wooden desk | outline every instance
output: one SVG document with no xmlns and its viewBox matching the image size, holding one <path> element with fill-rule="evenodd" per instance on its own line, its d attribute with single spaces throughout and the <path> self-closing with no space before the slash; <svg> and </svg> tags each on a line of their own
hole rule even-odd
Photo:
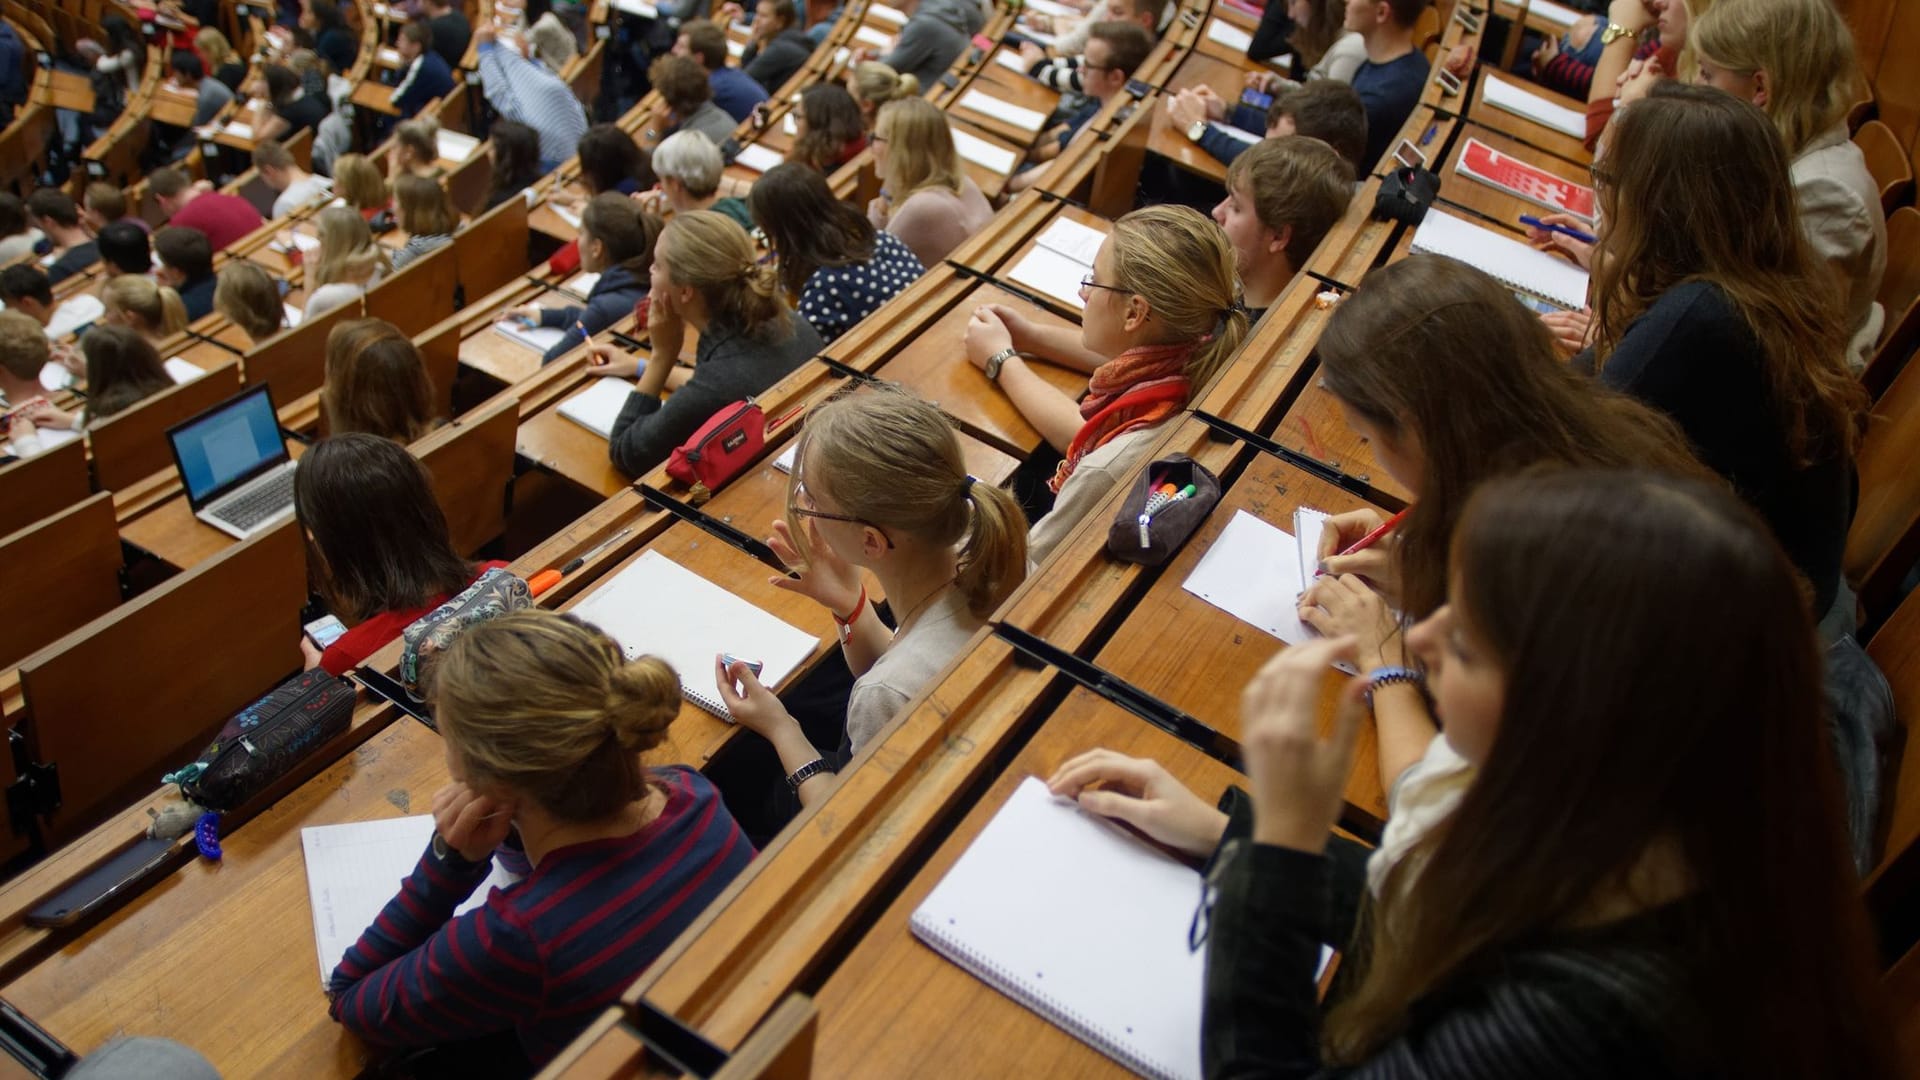
<svg viewBox="0 0 1920 1080">
<path fill-rule="evenodd" d="M 183 489 L 176 488 L 174 493 L 143 513 L 122 522 L 121 536 L 124 541 L 143 550 L 176 569 L 189 569 L 238 542 L 228 534 L 198 520 Z M 288 451 L 296 461 L 303 455 L 307 445 L 296 440 L 287 440 Z"/>
<path fill-rule="evenodd" d="M 197 96 L 174 88 L 171 83 L 163 82 L 156 88 L 151 101 L 148 115 L 151 121 L 184 129 L 191 127 L 198 107 Z"/>
<path fill-rule="evenodd" d="M 555 362 L 581 365 L 580 378 L 573 388 L 559 397 L 556 404 L 524 418 L 517 433 L 516 447 L 519 454 L 590 492 L 605 498 L 629 486 L 632 481 L 611 463 L 608 439 L 559 414 L 558 405 L 590 389 L 597 378 L 584 373 L 584 365 L 576 359 Z"/>
<path fill-rule="evenodd" d="M 1490 128 L 1526 144 L 1575 164 L 1584 166 L 1592 161 L 1592 155 L 1586 150 L 1582 140 L 1485 102 L 1486 79 L 1501 78 L 1527 91 L 1584 114 L 1587 105 L 1537 84 L 1527 83 L 1515 77 L 1501 75 L 1483 67 L 1479 71 L 1467 114 L 1474 124 Z M 1538 165 L 1539 157 L 1530 157 Z"/>
<path fill-rule="evenodd" d="M 974 127 L 1018 147 L 1029 147 L 1049 129 L 1048 119 L 1059 105 L 1060 93 L 1031 80 L 1016 83 L 1010 79 L 1006 84 L 979 84 L 961 91 L 947 110 L 950 116 L 963 120 Z M 1038 130 L 1031 130 L 961 104 L 968 94 L 975 93 L 1042 114 L 1043 119 Z"/>
<path fill-rule="evenodd" d="M 1226 165 L 1188 138 L 1172 120 L 1167 105 L 1178 90 L 1209 86 L 1227 104 L 1229 113 L 1239 101 L 1247 69 L 1200 52 L 1191 54 L 1179 65 L 1161 97 L 1153 102 L 1147 148 L 1186 170 L 1219 183 L 1225 183 Z"/>
</svg>

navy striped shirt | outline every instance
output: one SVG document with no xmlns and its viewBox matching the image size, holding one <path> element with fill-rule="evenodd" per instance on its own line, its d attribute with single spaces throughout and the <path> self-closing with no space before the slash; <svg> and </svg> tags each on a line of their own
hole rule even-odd
<svg viewBox="0 0 1920 1080">
<path fill-rule="evenodd" d="M 483 905 L 456 918 L 451 914 L 487 876 L 490 862 L 455 869 L 428 853 L 331 976 L 332 1016 L 368 1042 L 389 1046 L 433 1045 L 514 1030 L 532 1061 L 540 1065 L 558 1053 L 652 963 L 749 862 L 754 852 L 710 783 L 694 769 L 678 766 L 653 770 L 652 777 L 669 795 L 661 816 L 630 836 L 584 842 L 549 852 L 525 880 L 492 894 Z"/>
</svg>

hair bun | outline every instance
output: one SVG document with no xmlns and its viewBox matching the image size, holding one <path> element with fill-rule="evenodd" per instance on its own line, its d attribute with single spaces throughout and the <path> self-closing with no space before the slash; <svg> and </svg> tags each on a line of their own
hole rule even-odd
<svg viewBox="0 0 1920 1080">
<path fill-rule="evenodd" d="M 608 727 L 623 749 L 638 754 L 652 749 L 662 741 L 668 728 L 679 713 L 681 694 L 679 679 L 674 671 L 665 661 L 653 656 L 643 656 L 616 669 L 609 685 L 603 716 Z"/>
</svg>

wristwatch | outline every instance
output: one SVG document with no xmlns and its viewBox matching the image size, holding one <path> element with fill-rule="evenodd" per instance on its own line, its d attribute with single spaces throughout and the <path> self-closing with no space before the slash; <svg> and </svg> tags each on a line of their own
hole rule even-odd
<svg viewBox="0 0 1920 1080">
<path fill-rule="evenodd" d="M 797 795 L 802 784 L 809 779 L 821 773 L 833 773 L 834 771 L 823 758 L 816 758 L 802 766 L 786 777 L 786 781 L 793 792 Z"/>
<path fill-rule="evenodd" d="M 984 369 L 985 377 L 991 382 L 997 382 L 1004 363 L 1018 354 L 1016 348 L 1008 347 L 997 352 L 987 359 Z"/>
<path fill-rule="evenodd" d="M 1601 33 L 1601 40 L 1603 47 L 1610 45 L 1621 38 L 1633 36 L 1635 32 L 1624 26 L 1610 21 Z"/>
<path fill-rule="evenodd" d="M 1186 130 L 1185 135 L 1191 141 L 1198 143 L 1205 133 L 1208 126 L 1206 120 L 1202 119 L 1193 122 Z"/>
</svg>

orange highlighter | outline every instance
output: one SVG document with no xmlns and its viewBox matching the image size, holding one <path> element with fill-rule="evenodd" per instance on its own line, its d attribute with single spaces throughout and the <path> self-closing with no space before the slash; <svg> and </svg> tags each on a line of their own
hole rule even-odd
<svg viewBox="0 0 1920 1080">
<path fill-rule="evenodd" d="M 549 590 L 566 576 L 583 566 L 585 562 L 601 553 L 630 533 L 631 528 L 623 528 L 608 539 L 568 562 L 558 569 L 548 568 L 537 573 L 529 579 L 528 584 L 531 595 L 537 597 Z"/>
</svg>

